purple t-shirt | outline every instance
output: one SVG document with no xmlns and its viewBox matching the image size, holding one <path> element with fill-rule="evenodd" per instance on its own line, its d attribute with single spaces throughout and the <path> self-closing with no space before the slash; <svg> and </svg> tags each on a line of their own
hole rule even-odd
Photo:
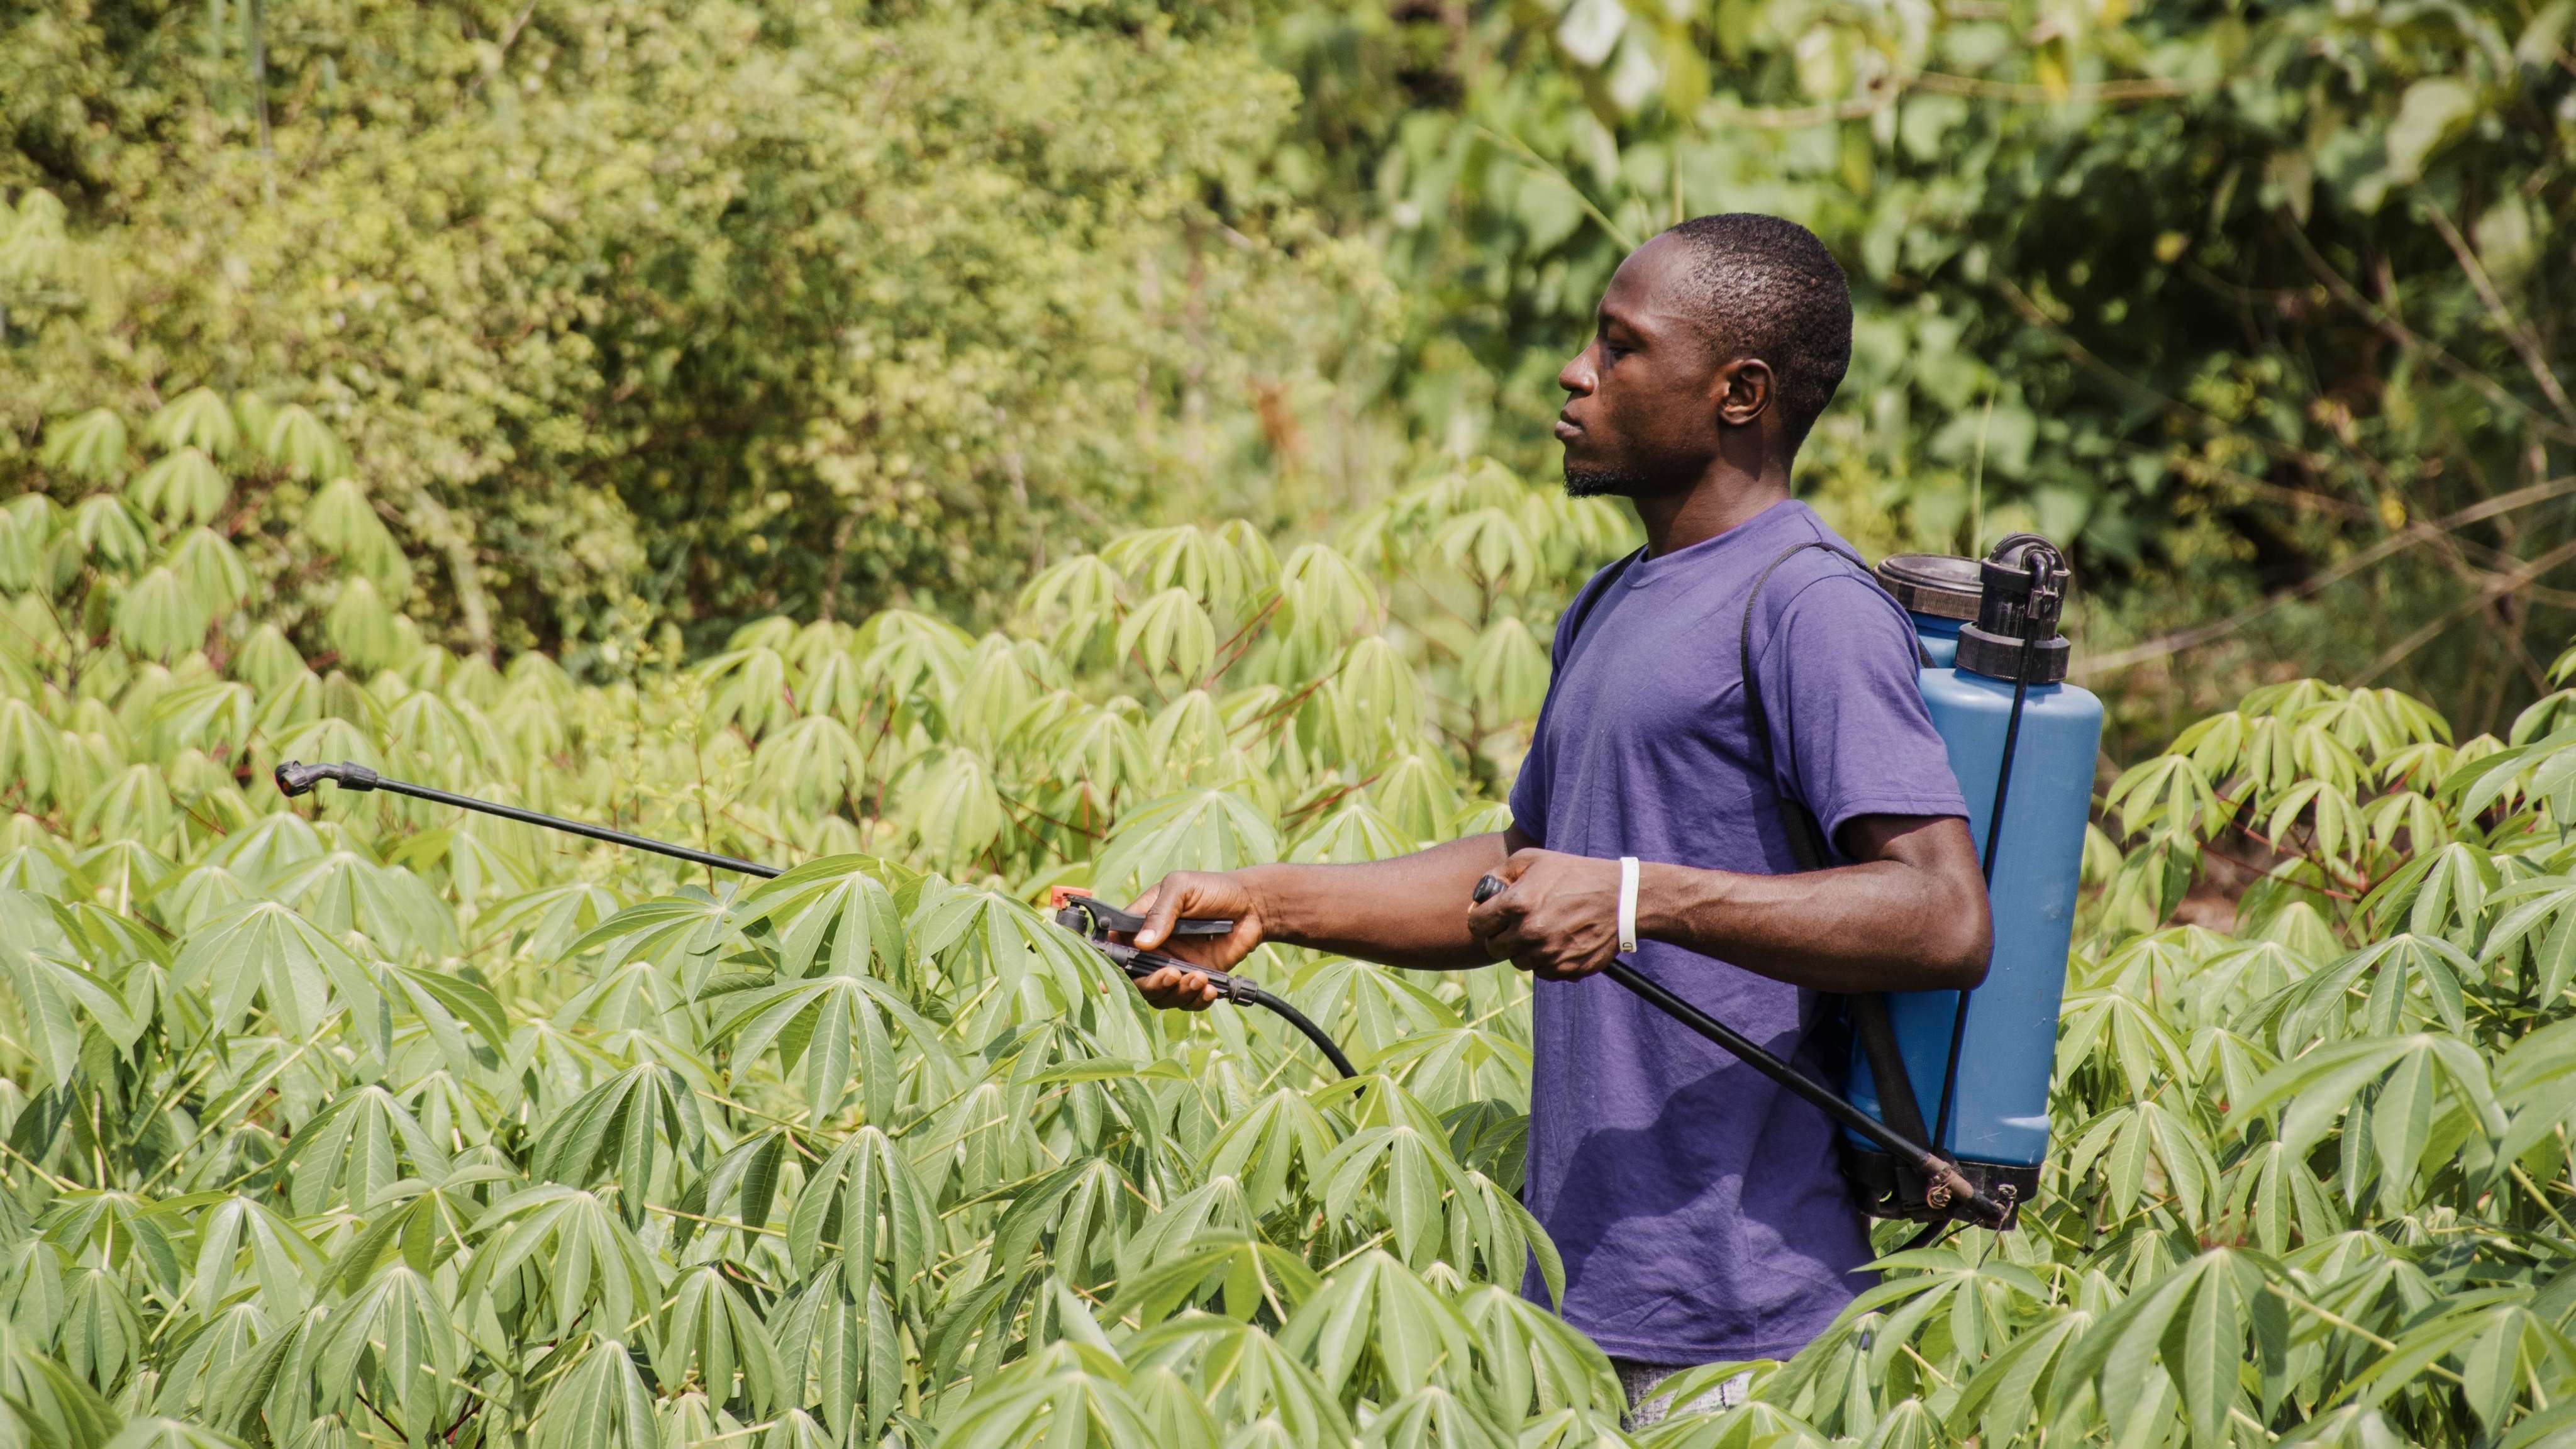
<svg viewBox="0 0 2576 1449">
<path fill-rule="evenodd" d="M 1903 612 L 1850 560 L 1817 548 L 1797 552 L 1768 576 L 1752 614 L 1753 662 L 1777 757 L 1768 773 L 1749 730 L 1738 652 L 1748 589 L 1786 548 L 1816 538 L 1851 551 L 1806 504 L 1787 500 L 1710 540 L 1595 575 L 1559 622 L 1554 677 L 1509 803 L 1518 828 L 1551 850 L 1761 874 L 1797 869 L 1778 802 L 1784 793 L 1805 802 L 1830 837 L 1856 815 L 1965 816 L 1964 804 L 1918 690 L 1915 636 Z M 1525 1198 L 1565 1258 L 1565 1317 L 1612 1354 L 1666 1364 L 1788 1356 L 1824 1329 L 1861 1286 L 1850 1274 L 1870 1257 L 1861 1215 L 1839 1172 L 1834 1128 L 1823 1114 L 1606 979 L 1535 983 L 1535 1070 Z M 1832 1081 L 1842 1077 L 1842 1039 L 1835 999 L 1650 939 L 1632 957 L 1638 969 L 1758 1042 Z M 1546 1301 L 1534 1266 L 1523 1291 Z"/>
</svg>

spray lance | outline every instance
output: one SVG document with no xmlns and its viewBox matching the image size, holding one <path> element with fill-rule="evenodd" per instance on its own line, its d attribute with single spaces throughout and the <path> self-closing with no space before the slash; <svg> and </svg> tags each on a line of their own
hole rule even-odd
<svg viewBox="0 0 2576 1449">
<path fill-rule="evenodd" d="M 1929 1181 L 1947 1182 L 1968 1214 L 2000 1226 L 2007 1210 L 1976 1192 L 1945 1160 L 1893 1131 L 1825 1086 L 1621 963 L 1613 963 L 1607 974 L 1690 1028 L 1738 1056 L 1912 1166 Z M 777 878 L 781 868 L 396 779 L 354 762 L 312 763 L 289 761 L 276 766 L 273 777 L 283 795 L 300 798 L 326 781 L 353 792 L 384 791 L 761 879 Z M 1168 966 L 1205 975 L 1224 1001 L 1271 1010 L 1311 1041 L 1345 1079 L 1357 1075 L 1354 1066 L 1332 1038 L 1291 1004 L 1240 975 L 1210 970 L 1179 958 L 1109 939 L 1111 932 L 1131 934 L 1144 924 L 1143 918 L 1085 896 L 1067 896 L 1054 920 L 1134 979 Z M 1233 929 L 1230 919 L 1181 918 L 1172 934 L 1199 938 L 1221 936 Z M 1489 876 L 1478 883 L 1475 899 L 1482 901 L 1504 888 L 1500 878 Z"/>
<path fill-rule="evenodd" d="M 781 876 L 780 868 L 395 779 L 353 762 L 313 763 L 290 761 L 277 764 L 273 779 L 286 797 L 305 796 L 326 780 L 347 791 L 384 791 L 762 879 Z M 1167 966 L 1203 975 L 1225 1000 L 1237 1005 L 1260 1007 L 1279 1016 L 1314 1044 L 1345 1079 L 1357 1075 L 1354 1066 L 1332 1038 L 1290 1003 L 1240 975 L 1210 970 L 1174 956 L 1108 939 L 1112 932 L 1132 933 L 1143 925 L 1143 918 L 1081 895 L 1066 896 L 1054 919 L 1134 980 Z M 1181 918 L 1172 930 L 1175 937 L 1221 937 L 1233 929 L 1231 919 Z"/>
</svg>

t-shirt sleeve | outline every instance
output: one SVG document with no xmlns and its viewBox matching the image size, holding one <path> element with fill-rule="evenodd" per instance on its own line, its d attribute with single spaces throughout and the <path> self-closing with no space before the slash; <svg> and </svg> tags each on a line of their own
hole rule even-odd
<svg viewBox="0 0 2576 1449">
<path fill-rule="evenodd" d="M 1831 574 L 1806 584 L 1784 609 L 1767 648 L 1754 661 L 1782 785 L 1807 804 L 1831 841 L 1849 820 L 1862 815 L 1967 816 L 1965 804 L 1919 689 L 1917 644 L 1912 630 L 1892 603 L 1871 583 L 1847 574 Z"/>
</svg>

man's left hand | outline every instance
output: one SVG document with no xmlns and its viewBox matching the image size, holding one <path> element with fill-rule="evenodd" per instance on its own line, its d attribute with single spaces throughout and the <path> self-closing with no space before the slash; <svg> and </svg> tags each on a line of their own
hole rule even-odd
<svg viewBox="0 0 2576 1449">
<path fill-rule="evenodd" d="M 1518 967 L 1546 980 L 1576 980 L 1605 968 L 1617 955 L 1617 917 L 1620 871 L 1618 862 L 1533 848 L 1514 852 L 1497 872 L 1508 889 L 1469 909 L 1468 926 L 1492 960 L 1508 958 Z"/>
</svg>

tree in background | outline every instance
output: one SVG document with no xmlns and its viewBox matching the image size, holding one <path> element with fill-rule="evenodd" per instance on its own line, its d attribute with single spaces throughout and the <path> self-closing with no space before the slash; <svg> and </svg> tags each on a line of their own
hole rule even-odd
<svg viewBox="0 0 2576 1449">
<path fill-rule="evenodd" d="M 2575 412 L 2564 381 L 2570 301 L 2552 274 L 2569 255 L 2567 151 L 2576 112 L 2566 4 L 2197 6 L 2005 0 L 1872 7 L 1781 0 L 1297 6 L 1273 38 L 1309 89 L 1309 157 L 1331 164 L 1344 224 L 1371 230 L 1412 307 L 1398 398 L 1418 428 L 1537 467 L 1546 435 L 1513 421 L 1553 407 L 1555 373 L 1613 266 L 1633 243 L 1683 215 L 1742 208 L 1791 215 L 1822 234 L 1851 272 L 1861 308 L 1853 373 L 1807 456 L 1810 491 L 1866 546 L 1962 550 L 2026 526 L 2072 541 L 2110 608 L 2091 611 L 2092 677 L 2164 701 L 2160 729 L 2282 669 L 2407 682 L 2490 728 L 2547 689 L 2542 667 L 2568 629 Z"/>
<path fill-rule="evenodd" d="M 1298 102 L 1292 82 L 1262 63 L 1239 16 L 1195 6 L 644 4 L 211 3 L 0 4 L 0 266 L 0 487 L 26 487 L 42 422 L 97 406 L 140 412 L 192 390 L 304 379 L 289 395 L 345 435 L 389 520 L 440 563 L 422 579 L 457 641 L 473 649 L 625 642 L 664 620 L 715 630 L 771 609 L 827 618 L 919 593 L 958 609 L 984 608 L 1047 557 L 1052 537 L 1251 496 L 1306 447 L 1292 414 L 1366 348 L 1382 296 L 1365 250 L 1318 232 L 1268 175 L 1267 160 Z M 294 493 L 245 492 L 238 526 L 283 528 L 306 502 Z"/>
</svg>

